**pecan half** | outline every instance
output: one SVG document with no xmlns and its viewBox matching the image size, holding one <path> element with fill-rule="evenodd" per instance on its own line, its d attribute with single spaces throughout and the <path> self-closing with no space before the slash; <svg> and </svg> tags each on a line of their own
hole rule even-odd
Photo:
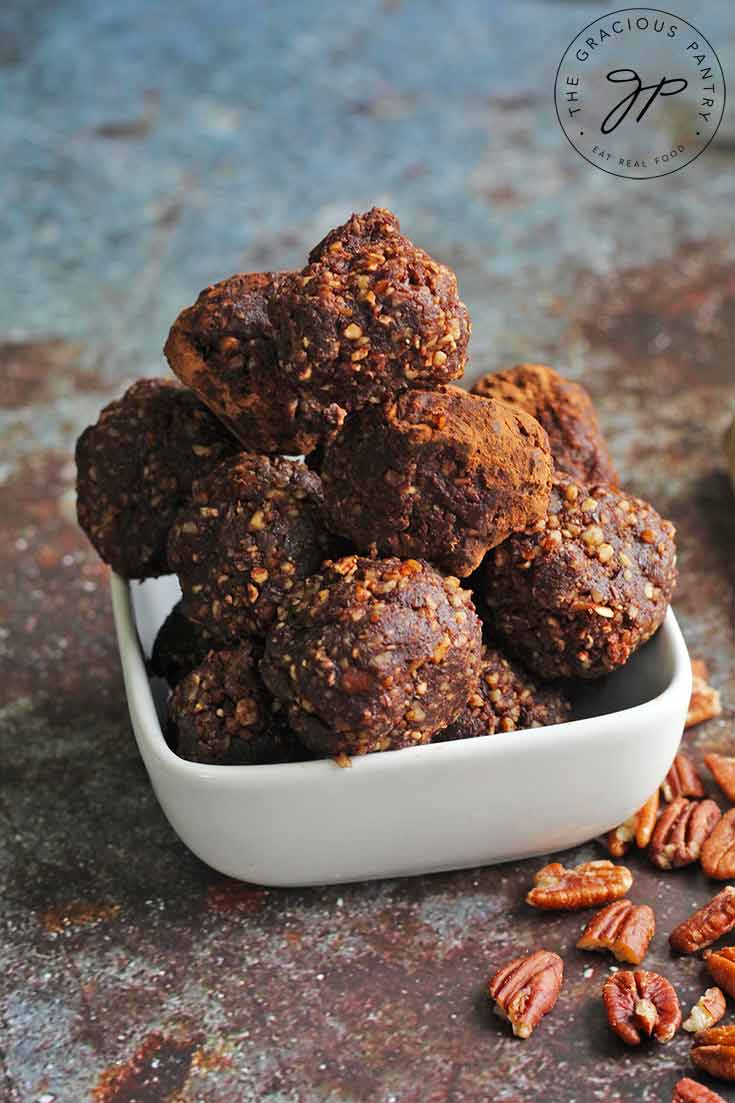
<svg viewBox="0 0 735 1103">
<path fill-rule="evenodd" d="M 728 885 L 709 902 L 676 927 L 669 936 L 669 943 L 674 950 L 680 953 L 694 953 L 710 945 L 735 927 L 735 888 Z"/>
<path fill-rule="evenodd" d="M 610 950 L 619 961 L 635 964 L 640 964 L 644 957 L 655 932 L 655 918 L 653 910 L 648 905 L 635 905 L 627 900 L 620 900 L 612 903 L 597 913 L 590 921 L 577 942 L 577 948 L 584 950 L 599 951 Z"/>
<path fill-rule="evenodd" d="M 691 1059 L 696 1066 L 714 1077 L 727 1080 L 735 1080 L 735 1024 L 712 1027 L 695 1035 L 690 1053 Z"/>
<path fill-rule="evenodd" d="M 730 809 L 724 814 L 703 846 L 700 858 L 702 868 L 709 877 L 722 880 L 728 880 L 735 877 L 735 809 Z"/>
<path fill-rule="evenodd" d="M 694 659 L 691 664 L 693 677 L 692 690 L 685 728 L 689 728 L 700 723 L 720 715 L 722 711 L 720 696 L 719 692 L 708 684 L 709 674 L 706 664 L 702 660 Z"/>
<path fill-rule="evenodd" d="M 554 1007 L 560 993 L 563 976 L 563 960 L 556 954 L 542 949 L 515 959 L 495 973 L 488 984 L 489 995 L 495 1002 L 495 1012 L 510 1022 L 515 1036 L 525 1039 L 529 1037 L 542 1018 Z"/>
<path fill-rule="evenodd" d="M 711 753 L 704 756 L 704 760 L 707 767 L 713 775 L 718 786 L 730 801 L 735 802 L 735 757 Z"/>
<path fill-rule="evenodd" d="M 609 1026 L 627 1045 L 639 1045 L 643 1036 L 653 1037 L 662 1044 L 671 1040 L 681 1024 L 681 1010 L 676 992 L 668 980 L 658 974 L 642 970 L 630 971 L 625 970 L 617 973 L 607 979 L 603 987 L 603 998 Z"/>
<path fill-rule="evenodd" d="M 553 863 L 542 868 L 534 877 L 534 888 L 528 892 L 526 899 L 531 906 L 546 910 L 577 910 L 603 904 L 622 897 L 629 891 L 633 880 L 630 870 L 623 866 L 618 866 L 607 860 L 599 860 L 582 864 L 574 869 L 569 870 L 559 863 Z"/>
<path fill-rule="evenodd" d="M 606 845 L 612 857 L 622 857 L 627 851 L 631 842 L 635 841 L 637 847 L 644 848 L 648 845 L 655 826 L 659 803 L 658 789 L 641 808 L 622 824 L 608 832 L 605 838 Z"/>
<path fill-rule="evenodd" d="M 723 993 L 719 987 L 713 987 L 707 989 L 692 1008 L 688 1017 L 683 1023 L 683 1029 L 691 1033 L 695 1033 L 713 1026 L 724 1016 L 726 1009 L 726 1001 Z"/>
<path fill-rule="evenodd" d="M 701 799 L 705 794 L 701 779 L 693 762 L 688 756 L 678 752 L 661 786 L 661 791 L 665 801 L 670 802 L 679 796 L 688 796 Z"/>
<path fill-rule="evenodd" d="M 699 858 L 703 844 L 714 829 L 721 816 L 718 806 L 711 800 L 691 801 L 683 797 L 677 797 L 663 812 L 654 831 L 649 850 L 650 861 L 659 868 L 666 870 L 691 864 Z"/>
<path fill-rule="evenodd" d="M 675 1085 L 672 1103 L 726 1103 L 721 1096 L 699 1083 L 688 1078 L 683 1078 Z"/>
<path fill-rule="evenodd" d="M 708 970 L 713 979 L 731 996 L 735 999 L 735 947 L 727 946 L 716 950 L 706 950 L 703 956 Z"/>
</svg>

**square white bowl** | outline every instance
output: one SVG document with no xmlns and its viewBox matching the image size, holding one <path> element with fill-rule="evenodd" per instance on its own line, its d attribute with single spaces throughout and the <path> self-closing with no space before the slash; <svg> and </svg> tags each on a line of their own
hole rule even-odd
<svg viewBox="0 0 735 1103">
<path fill-rule="evenodd" d="M 408 875 L 490 864 L 550 852 L 577 845 L 621 823 L 645 802 L 666 774 L 681 738 L 691 690 L 691 668 L 686 646 L 672 609 L 656 636 L 621 670 L 585 688 L 573 721 L 548 727 L 381 753 L 352 759 L 352 768 L 340 768 L 331 760 L 260 766 L 197 765 L 179 758 L 166 744 L 144 658 L 161 623 L 180 595 L 174 577 L 132 585 L 113 575 L 112 594 L 116 629 L 131 719 L 138 746 L 160 805 L 177 835 L 201 860 L 229 876 L 265 885 L 309 885 Z"/>
</svg>

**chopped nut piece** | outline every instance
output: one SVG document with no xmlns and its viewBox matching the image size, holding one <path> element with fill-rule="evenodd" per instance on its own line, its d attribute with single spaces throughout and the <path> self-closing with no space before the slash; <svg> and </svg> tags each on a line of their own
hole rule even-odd
<svg viewBox="0 0 735 1103">
<path fill-rule="evenodd" d="M 515 959 L 495 973 L 488 984 L 489 997 L 495 1001 L 495 1012 L 510 1022 L 515 1036 L 525 1039 L 529 1037 L 544 1015 L 551 1011 L 557 1001 L 561 988 L 563 976 L 563 961 L 557 954 L 542 949 Z"/>
<path fill-rule="evenodd" d="M 677 797 L 665 810 L 661 816 L 652 837 L 649 852 L 651 862 L 660 869 L 666 870 L 691 864 L 699 858 L 703 845 L 714 829 L 721 816 L 718 806 L 711 800 L 691 801 L 683 797 Z"/>
<path fill-rule="evenodd" d="M 683 1023 L 683 1029 L 688 1032 L 695 1033 L 713 1026 L 724 1016 L 726 1009 L 726 1001 L 723 993 L 719 987 L 708 988 L 693 1007 L 688 1017 Z M 735 974 L 735 964 L 732 970 Z M 707 960 L 707 953 L 704 960 Z"/>
<path fill-rule="evenodd" d="M 712 1027 L 695 1035 L 690 1053 L 691 1059 L 696 1066 L 714 1077 L 730 1081 L 735 1080 L 735 1024 Z"/>
<path fill-rule="evenodd" d="M 721 1096 L 699 1083 L 688 1078 L 683 1078 L 675 1085 L 672 1103 L 725 1103 Z"/>
<path fill-rule="evenodd" d="M 614 865 L 606 859 L 582 864 L 575 869 L 569 870 L 559 863 L 553 863 L 542 868 L 534 877 L 534 888 L 528 892 L 526 899 L 531 906 L 546 910 L 578 910 L 603 904 L 620 898 L 628 892 L 632 884 L 632 875 L 626 867 Z"/>
<path fill-rule="evenodd" d="M 735 802 L 735 757 L 713 754 L 704 755 L 704 760 L 707 767 L 713 775 L 720 789 L 730 801 Z"/>
<path fill-rule="evenodd" d="M 672 949 L 680 953 L 694 953 L 710 945 L 735 927 L 735 888 L 728 885 L 707 904 L 695 912 L 691 917 L 680 924 L 670 933 L 669 940 Z"/>
<path fill-rule="evenodd" d="M 727 992 L 731 997 L 735 998 L 735 947 L 727 946 L 716 950 L 707 950 L 703 955 L 708 971 L 717 984 Z"/>
<path fill-rule="evenodd" d="M 657 790 L 641 808 L 624 823 L 607 833 L 605 837 L 605 842 L 611 855 L 615 857 L 622 857 L 628 850 L 631 842 L 635 841 L 637 847 L 642 849 L 646 847 L 650 841 L 656 822 L 659 804 L 659 794 Z"/>
<path fill-rule="evenodd" d="M 637 970 L 618 972 L 607 979 L 603 987 L 603 999 L 610 1028 L 628 1045 L 639 1045 L 643 1035 L 654 1038 L 661 1043 L 666 1043 L 673 1038 L 681 1023 L 681 1010 L 675 990 L 666 978 L 652 972 Z"/>
<path fill-rule="evenodd" d="M 709 673 L 706 665 L 702 660 L 692 659 L 692 692 L 685 727 L 689 728 L 720 715 L 722 711 L 721 701 L 719 692 L 708 684 Z"/>
<path fill-rule="evenodd" d="M 700 859 L 702 868 L 709 877 L 722 880 L 727 880 L 735 877 L 735 809 L 730 809 L 722 817 L 712 833 L 703 846 Z"/>
<path fill-rule="evenodd" d="M 610 904 L 595 915 L 590 921 L 577 942 L 577 949 L 596 951 L 610 950 L 618 960 L 633 964 L 640 964 L 644 957 L 655 932 L 655 918 L 653 910 L 648 905 L 635 905 L 627 900 L 619 900 Z"/>
<path fill-rule="evenodd" d="M 665 801 L 672 802 L 676 797 L 683 796 L 701 798 L 705 795 L 701 780 L 692 760 L 686 755 L 680 752 L 676 756 L 661 786 L 661 791 Z"/>
</svg>

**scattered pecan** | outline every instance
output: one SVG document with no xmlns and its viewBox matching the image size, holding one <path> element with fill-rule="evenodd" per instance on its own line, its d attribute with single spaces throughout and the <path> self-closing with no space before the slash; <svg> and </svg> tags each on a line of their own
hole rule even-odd
<svg viewBox="0 0 735 1103">
<path fill-rule="evenodd" d="M 655 932 L 655 918 L 653 910 L 648 905 L 635 905 L 627 900 L 620 900 L 612 903 L 597 913 L 589 922 L 577 943 L 577 948 L 584 950 L 610 950 L 619 961 L 635 964 L 640 964 L 644 957 Z"/>
<path fill-rule="evenodd" d="M 735 947 L 727 946 L 720 949 L 705 951 L 703 956 L 708 970 L 713 979 L 731 996 L 735 999 Z"/>
<path fill-rule="evenodd" d="M 730 809 L 722 817 L 712 833 L 703 846 L 700 858 L 702 868 L 709 877 L 722 880 L 728 880 L 735 877 L 735 809 Z"/>
<path fill-rule="evenodd" d="M 634 813 L 629 819 L 615 828 L 610 830 L 604 837 L 604 843 L 611 856 L 617 858 L 624 856 L 627 852 L 635 836 L 636 821 L 637 813 Z"/>
<path fill-rule="evenodd" d="M 557 954 L 543 950 L 539 950 L 515 959 L 495 973 L 488 984 L 489 995 L 495 1002 L 495 1012 L 510 1022 L 516 1036 L 524 1039 L 529 1037 L 544 1015 L 551 1011 L 559 997 L 563 976 L 563 961 Z"/>
<path fill-rule="evenodd" d="M 677 797 L 663 812 L 654 831 L 649 850 L 650 861 L 657 867 L 664 870 L 681 867 L 695 862 L 699 857 L 703 845 L 715 827 L 721 816 L 718 806 L 711 800 L 692 801 L 683 797 Z"/>
<path fill-rule="evenodd" d="M 656 791 L 641 808 L 636 815 L 636 825 L 635 840 L 637 848 L 644 849 L 649 843 L 655 828 L 659 807 L 659 793 L 657 789 Z"/>
<path fill-rule="evenodd" d="M 726 1001 L 723 993 L 719 987 L 713 987 L 707 989 L 692 1008 L 688 1017 L 683 1024 L 683 1029 L 689 1032 L 695 1033 L 713 1026 L 724 1016 L 726 1009 Z"/>
<path fill-rule="evenodd" d="M 684 1078 L 675 1085 L 672 1103 L 726 1103 L 721 1096 L 699 1083 L 688 1078 Z"/>
<path fill-rule="evenodd" d="M 730 801 L 735 803 L 735 757 L 711 753 L 704 756 L 704 760 L 707 767 L 713 775 L 718 786 Z"/>
<path fill-rule="evenodd" d="M 622 857 L 627 851 L 631 842 L 635 841 L 637 847 L 645 848 L 650 841 L 656 822 L 659 804 L 659 794 L 657 790 L 641 808 L 622 824 L 608 832 L 604 839 L 610 854 L 614 857 Z"/>
<path fill-rule="evenodd" d="M 670 802 L 679 796 L 687 796 L 701 799 L 705 794 L 701 779 L 693 762 L 688 756 L 678 752 L 661 786 L 661 791 L 665 801 Z"/>
<path fill-rule="evenodd" d="M 719 692 L 708 684 L 709 674 L 706 664 L 702 660 L 694 659 L 692 663 L 692 673 L 693 677 L 691 698 L 684 728 L 688 728 L 720 715 L 722 711 L 720 696 Z"/>
<path fill-rule="evenodd" d="M 534 888 L 528 892 L 526 899 L 531 906 L 546 910 L 577 910 L 603 904 L 623 897 L 630 889 L 633 879 L 631 872 L 625 866 L 618 866 L 607 860 L 599 860 L 582 864 L 574 869 L 568 870 L 560 862 L 547 865 L 537 872 L 534 878 Z"/>
<path fill-rule="evenodd" d="M 735 927 L 735 888 L 728 885 L 709 902 L 673 930 L 669 936 L 669 943 L 674 950 L 680 953 L 694 953 L 710 945 Z"/>
<path fill-rule="evenodd" d="M 643 1035 L 654 1038 L 662 1044 L 671 1040 L 681 1024 L 681 1012 L 677 995 L 670 982 L 658 974 L 642 970 L 630 971 L 625 970 L 617 973 L 607 979 L 603 987 L 603 999 L 609 1024 L 613 1031 L 628 1045 L 639 1045 Z"/>
<path fill-rule="evenodd" d="M 735 1080 L 735 1023 L 723 1026 L 717 1026 L 703 1031 L 695 1035 L 690 1053 L 692 1061 L 696 1066 L 714 1077 L 727 1080 Z"/>
</svg>

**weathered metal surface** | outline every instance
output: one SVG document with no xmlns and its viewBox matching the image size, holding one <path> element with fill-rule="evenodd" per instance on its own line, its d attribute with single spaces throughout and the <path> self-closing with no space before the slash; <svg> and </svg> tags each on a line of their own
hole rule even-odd
<svg viewBox="0 0 735 1103">
<path fill-rule="evenodd" d="M 625 1052 L 606 1031 L 598 996 L 609 962 L 573 949 L 585 917 L 533 915 L 522 900 L 537 861 L 409 880 L 310 890 L 267 890 L 228 882 L 201 865 L 180 845 L 160 813 L 131 738 L 113 637 L 105 572 L 74 525 L 71 452 L 76 433 L 135 376 L 162 371 L 160 351 L 169 321 L 201 286 L 234 270 L 294 265 L 329 226 L 376 201 L 396 209 L 408 234 L 456 267 L 474 321 L 472 373 L 523 359 L 549 360 L 590 385 L 625 481 L 676 522 L 682 575 L 676 603 L 692 652 L 708 659 L 726 714 L 686 738 L 695 753 L 733 748 L 732 596 L 735 514 L 719 446 L 733 392 L 732 344 L 735 296 L 733 143 L 727 117 L 717 144 L 682 174 L 641 184 L 596 173 L 571 150 L 554 119 L 551 89 L 558 56 L 599 4 L 469 2 L 450 6 L 395 3 L 164 4 L 88 2 L 32 5 L 7 0 L 0 53 L 4 292 L 0 300 L 1 566 L 0 573 L 0 1100 L 129 1103 L 134 1100 L 414 1103 L 663 1101 L 687 1066 L 688 1038 L 639 1053 Z M 566 979 L 560 1002 L 529 1042 L 514 1041 L 487 1005 L 484 980 L 507 957 L 542 943 L 566 955 Z M 647 965 L 668 975 L 688 1006 L 705 986 L 701 962 L 669 957 L 665 935 L 710 889 L 697 871 L 660 875 L 636 856 L 633 898 L 655 906 L 659 927 Z M 731 4 L 710 0 L 683 6 L 716 45 L 727 72 L 735 31 Z M 566 857 L 575 862 L 602 854 L 592 842 Z"/>
</svg>

